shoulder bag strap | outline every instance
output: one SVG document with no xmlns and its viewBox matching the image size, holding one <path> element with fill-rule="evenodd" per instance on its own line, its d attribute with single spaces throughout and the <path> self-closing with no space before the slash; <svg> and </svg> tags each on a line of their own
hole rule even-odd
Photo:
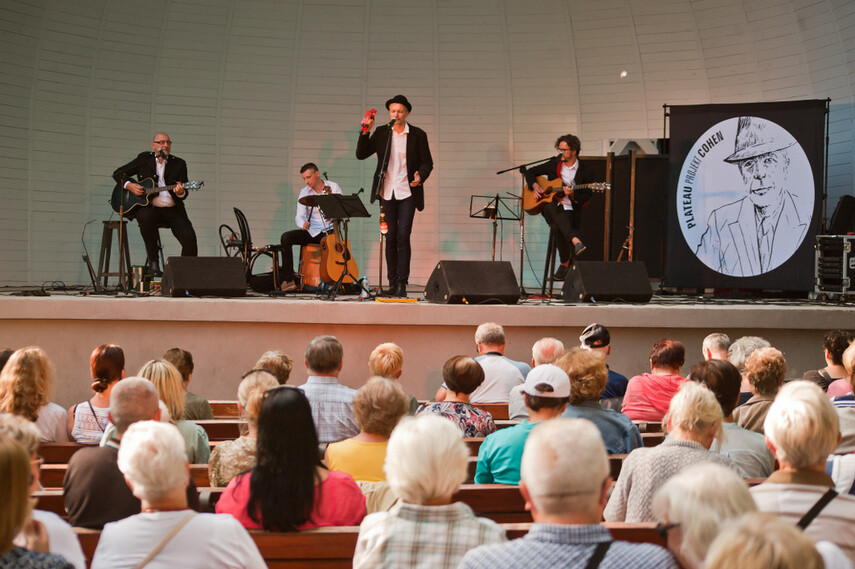
<svg viewBox="0 0 855 569">
<path fill-rule="evenodd" d="M 838 494 L 833 488 L 830 488 L 797 523 L 797 526 L 803 530 L 805 530 L 809 525 L 821 512 Z"/>
<path fill-rule="evenodd" d="M 101 423 L 98 418 L 97 414 L 95 412 L 94 408 L 91 403 L 92 402 L 87 400 L 87 403 L 92 413 L 93 418 L 102 433 L 106 432 L 105 431 L 105 428 Z"/>
<path fill-rule="evenodd" d="M 196 512 L 192 511 L 179 521 L 152 551 L 138 564 L 133 569 L 141 569 L 151 561 L 165 546 L 196 514 Z"/>
<path fill-rule="evenodd" d="M 585 567 L 585 569 L 595 569 L 599 567 L 612 543 L 612 541 L 598 543 L 591 557 Z"/>
</svg>

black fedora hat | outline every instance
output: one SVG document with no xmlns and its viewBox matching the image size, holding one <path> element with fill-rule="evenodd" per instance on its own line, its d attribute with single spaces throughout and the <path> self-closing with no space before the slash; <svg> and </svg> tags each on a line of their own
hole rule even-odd
<svg viewBox="0 0 855 569">
<path fill-rule="evenodd" d="M 406 107 L 408 112 L 412 112 L 412 106 L 404 95 L 399 94 L 386 101 L 386 108 L 389 109 L 392 103 L 396 103 L 401 104 Z"/>
</svg>

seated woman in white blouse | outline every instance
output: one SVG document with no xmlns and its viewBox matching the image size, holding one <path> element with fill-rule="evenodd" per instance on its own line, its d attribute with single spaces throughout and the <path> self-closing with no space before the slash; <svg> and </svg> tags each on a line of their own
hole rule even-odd
<svg viewBox="0 0 855 569">
<path fill-rule="evenodd" d="M 108 344 L 102 344 L 94 349 L 90 357 L 90 366 L 92 381 L 91 388 L 95 394 L 88 400 L 77 404 L 68 409 L 68 432 L 71 440 L 83 444 L 99 444 L 109 424 L 109 404 L 111 391 L 116 382 L 125 377 L 125 360 L 122 348 L 116 345 Z"/>
<path fill-rule="evenodd" d="M 184 441 L 176 426 L 151 420 L 132 424 L 124 434 L 118 456 L 118 465 L 134 494 L 142 503 L 142 513 L 105 525 L 91 564 L 92 569 L 106 568 L 115 569 L 132 568 L 144 563 L 147 569 L 186 568 L 266 568 L 265 562 L 248 532 L 231 515 L 197 514 L 187 506 L 186 487 L 189 481 L 189 466 L 184 448 Z"/>
</svg>

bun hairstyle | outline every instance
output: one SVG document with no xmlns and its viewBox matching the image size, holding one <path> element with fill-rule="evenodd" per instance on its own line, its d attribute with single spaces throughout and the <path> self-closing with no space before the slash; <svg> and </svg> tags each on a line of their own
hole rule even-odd
<svg viewBox="0 0 855 569">
<path fill-rule="evenodd" d="M 122 348 L 116 345 L 108 344 L 102 344 L 94 349 L 90 358 L 90 368 L 93 381 L 90 388 L 97 393 L 102 393 L 108 389 L 110 385 L 121 378 L 124 370 L 125 360 Z"/>
<path fill-rule="evenodd" d="M 257 424 L 258 418 L 264 398 L 265 391 L 279 385 L 277 376 L 272 372 L 260 369 L 256 369 L 246 373 L 243 377 L 238 390 L 238 400 L 243 409 L 244 414 L 247 420 Z"/>
</svg>

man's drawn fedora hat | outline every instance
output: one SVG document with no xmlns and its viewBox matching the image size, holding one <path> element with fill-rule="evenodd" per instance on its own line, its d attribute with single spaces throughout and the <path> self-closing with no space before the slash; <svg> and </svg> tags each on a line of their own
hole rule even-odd
<svg viewBox="0 0 855 569">
<path fill-rule="evenodd" d="M 386 108 L 389 109 L 392 103 L 396 103 L 401 104 L 406 107 L 408 112 L 412 112 L 412 107 L 410 103 L 404 95 L 399 94 L 386 101 Z"/>
<path fill-rule="evenodd" d="M 732 163 L 738 162 L 772 152 L 779 151 L 794 146 L 795 142 L 789 135 L 785 138 L 776 135 L 776 131 L 767 129 L 767 125 L 774 124 L 767 121 L 761 121 L 754 117 L 739 117 L 736 136 L 734 153 L 724 159 L 725 162 Z"/>
</svg>

